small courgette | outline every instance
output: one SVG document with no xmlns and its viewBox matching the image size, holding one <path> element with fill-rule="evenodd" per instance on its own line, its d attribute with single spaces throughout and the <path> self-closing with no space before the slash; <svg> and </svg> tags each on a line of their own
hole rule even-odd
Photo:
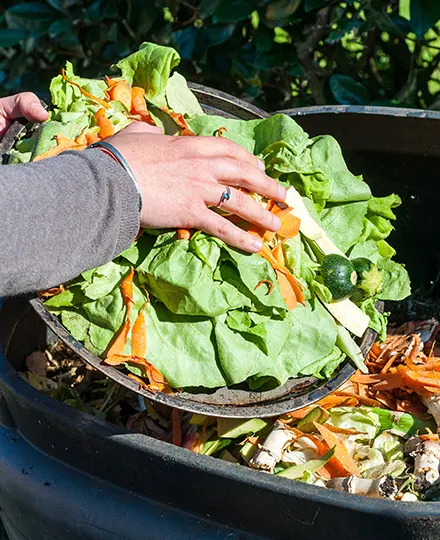
<svg viewBox="0 0 440 540">
<path fill-rule="evenodd" d="M 330 291 L 334 301 L 338 301 L 346 299 L 354 292 L 357 281 L 357 274 L 351 261 L 345 257 L 337 254 L 331 254 L 324 257 L 321 267 L 321 272 L 324 283 Z"/>
</svg>

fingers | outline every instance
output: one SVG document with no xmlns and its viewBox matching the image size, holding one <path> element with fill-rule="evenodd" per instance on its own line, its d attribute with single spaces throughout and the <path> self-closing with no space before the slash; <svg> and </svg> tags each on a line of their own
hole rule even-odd
<svg viewBox="0 0 440 540">
<path fill-rule="evenodd" d="M 255 200 L 245 193 L 232 188 L 230 191 L 230 197 L 220 204 L 220 208 L 229 213 L 233 213 L 265 230 L 276 231 L 281 227 L 281 220 L 272 213 L 268 211 Z M 223 191 L 213 184 L 209 198 L 206 202 L 210 206 L 219 206 Z"/>
<path fill-rule="evenodd" d="M 211 137 L 202 136 L 198 137 L 193 137 L 189 138 L 185 137 L 175 137 L 176 144 L 181 144 L 183 150 L 190 154 L 197 154 L 202 157 L 212 158 L 219 157 L 227 157 L 247 163 L 252 166 L 264 171 L 264 164 L 252 154 L 239 145 L 228 139 L 221 137 Z"/>
<path fill-rule="evenodd" d="M 23 117 L 29 121 L 36 122 L 42 122 L 48 119 L 49 115 L 42 105 L 38 97 L 34 94 L 30 92 L 25 92 L 11 96 L 10 96 L 1 100 L 0 105 L 2 109 L 2 116 L 6 117 L 9 120 L 14 120 Z"/>
<path fill-rule="evenodd" d="M 266 175 L 263 171 L 249 163 L 230 158 L 220 158 L 213 160 L 211 158 L 208 166 L 211 170 L 215 178 L 219 183 L 231 186 L 244 188 L 251 192 L 257 193 L 277 201 L 283 201 L 286 196 L 286 191 L 284 187 L 275 180 Z"/>
<path fill-rule="evenodd" d="M 262 243 L 261 239 L 246 232 L 218 214 L 208 209 L 202 215 L 199 226 L 200 229 L 209 234 L 219 238 L 228 244 L 248 252 L 254 253 L 260 251 L 262 247 Z"/>
</svg>

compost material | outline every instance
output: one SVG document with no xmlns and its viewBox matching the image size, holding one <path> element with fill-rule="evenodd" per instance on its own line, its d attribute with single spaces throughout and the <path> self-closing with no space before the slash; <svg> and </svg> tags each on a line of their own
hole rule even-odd
<svg viewBox="0 0 440 540">
<path fill-rule="evenodd" d="M 127 429 L 178 445 L 199 453 L 289 479 L 311 483 L 322 487 L 370 497 L 403 500 L 437 500 L 440 492 L 439 474 L 440 445 L 435 418 L 437 389 L 440 385 L 435 374 L 440 373 L 440 345 L 438 338 L 440 327 L 435 319 L 424 321 L 412 321 L 399 327 L 390 328 L 385 343 L 374 345 L 367 362 L 369 375 L 358 372 L 342 387 L 316 404 L 273 419 L 229 419 L 186 413 L 153 402 L 127 390 L 84 363 L 60 342 L 42 351 L 36 351 L 26 358 L 26 371 L 20 375 L 40 391 L 84 412 L 107 420 Z M 408 381 L 402 384 L 401 376 L 409 376 Z"/>
</svg>

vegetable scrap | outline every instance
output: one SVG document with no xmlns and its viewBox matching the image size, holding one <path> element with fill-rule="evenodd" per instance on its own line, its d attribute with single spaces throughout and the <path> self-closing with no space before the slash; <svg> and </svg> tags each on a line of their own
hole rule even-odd
<svg viewBox="0 0 440 540">
<path fill-rule="evenodd" d="M 378 301 L 401 301 L 411 293 L 409 277 L 404 267 L 393 260 L 396 251 L 386 242 L 397 216 L 393 210 L 402 202 L 396 194 L 376 198 L 363 178 L 349 171 L 337 141 L 331 136 L 310 137 L 291 117 L 279 114 L 261 120 L 237 120 L 205 114 L 183 77 L 175 70 L 181 58 L 174 49 L 144 42 L 138 51 L 114 65 L 115 75 L 101 79 L 86 79 L 75 74 L 71 63 L 50 84 L 52 107 L 49 119 L 19 141 L 10 153 L 10 163 L 37 161 L 70 150 L 82 150 L 93 141 L 105 139 L 135 121 L 151 122 L 173 136 L 221 136 L 241 145 L 263 162 L 267 173 L 287 187 L 286 202 L 276 202 L 253 193 L 244 192 L 281 219 L 281 228 L 275 233 L 254 227 L 233 215 L 221 212 L 223 216 L 264 241 L 259 254 L 246 254 L 201 231 L 183 229 L 140 232 L 132 246 L 110 263 L 81 274 L 56 295 L 45 295 L 45 306 L 59 318 L 67 330 L 90 351 L 154 392 L 181 388 L 190 391 L 243 384 L 253 391 L 262 391 L 282 385 L 292 378 L 313 377 L 319 380 L 329 379 L 348 360 L 366 374 L 368 370 L 358 342 L 369 328 L 385 340 L 387 315 L 377 309 Z M 405 388 L 424 387 L 428 393 L 438 387 L 435 379 L 419 367 L 408 369 L 392 364 L 377 379 L 373 397 L 362 395 L 363 404 L 377 406 L 389 398 L 390 386 L 405 379 Z M 126 275 L 134 275 L 129 296 L 123 291 Z M 400 399 L 399 406 L 406 411 L 410 406 Z M 143 354 L 135 353 L 142 344 Z"/>
<path fill-rule="evenodd" d="M 393 369 L 413 370 L 413 364 L 429 366 L 429 371 L 440 372 L 440 324 L 432 319 L 428 321 L 414 322 L 390 329 L 384 344 L 376 343 L 368 358 L 369 376 L 357 372 L 347 384 L 317 403 L 274 419 L 244 419 L 217 418 L 182 412 L 145 399 L 108 379 L 76 357 L 60 341 L 45 351 L 35 351 L 26 360 L 27 371 L 20 375 L 41 391 L 77 409 L 115 423 L 130 430 L 162 440 L 201 454 L 257 470 L 290 481 L 294 480 L 337 491 L 374 498 L 405 501 L 440 501 L 440 445 L 438 433 L 438 405 L 432 406 L 440 392 L 427 394 L 425 386 L 386 389 L 390 399 L 382 399 L 374 376 L 385 369 L 385 376 Z M 401 403 L 411 398 L 411 412 L 399 409 Z M 140 344 L 139 356 L 145 352 L 145 344 Z M 359 377 L 371 377 L 366 382 L 357 382 Z M 387 367 L 390 358 L 394 358 L 392 367 Z"/>
</svg>

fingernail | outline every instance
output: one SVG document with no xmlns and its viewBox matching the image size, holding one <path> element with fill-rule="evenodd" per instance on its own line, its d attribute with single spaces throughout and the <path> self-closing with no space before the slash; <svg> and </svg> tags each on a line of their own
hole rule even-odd
<svg viewBox="0 0 440 540">
<path fill-rule="evenodd" d="M 279 196 L 283 201 L 286 197 L 287 193 L 285 188 L 280 184 L 278 186 L 278 194 Z"/>
<path fill-rule="evenodd" d="M 264 162 L 259 159 L 258 160 L 258 167 L 263 171 L 265 171 L 265 166 Z"/>
<path fill-rule="evenodd" d="M 263 244 L 261 240 L 257 238 L 253 238 L 251 244 L 250 248 L 251 247 L 253 251 L 257 252 L 261 250 L 263 246 Z"/>
</svg>

